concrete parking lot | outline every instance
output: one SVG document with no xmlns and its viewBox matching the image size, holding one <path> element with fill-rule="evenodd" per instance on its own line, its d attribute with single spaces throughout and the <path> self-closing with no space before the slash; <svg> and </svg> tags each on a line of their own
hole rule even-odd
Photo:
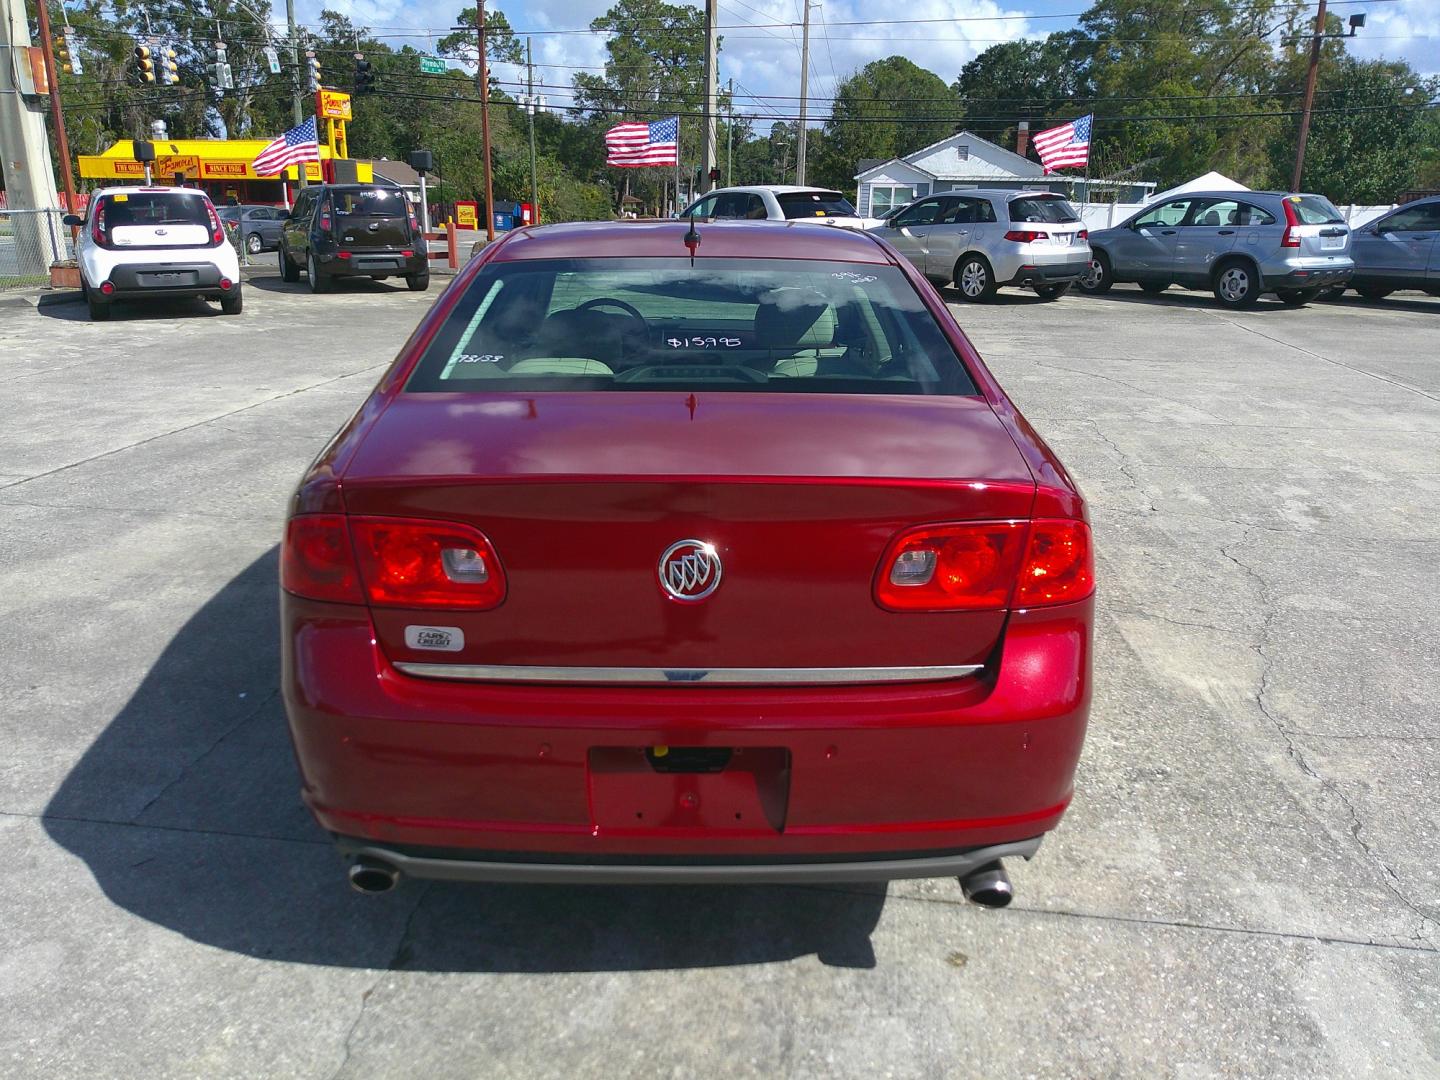
<svg viewBox="0 0 1440 1080">
<path fill-rule="evenodd" d="M 7 1077 L 718 1076 L 1352 1077 L 1440 1076 L 1440 399 L 1440 301 L 1421 296 L 1224 313 L 1204 294 L 1073 296 L 1048 305 L 1020 292 L 956 311 L 1005 386 L 1068 463 L 1091 500 L 1100 555 L 1096 699 L 1073 811 L 1032 863 L 1011 866 L 1019 899 L 1000 913 L 966 905 L 953 880 L 826 888 L 544 888 L 410 884 L 381 898 L 352 894 L 329 845 L 303 811 L 277 691 L 276 545 L 287 495 L 301 470 L 364 396 L 434 296 L 365 281 L 324 297 L 264 276 L 250 281 L 241 318 L 198 302 L 131 310 L 91 325 L 81 304 L 0 308 L 0 989 L 0 1073 Z"/>
</svg>

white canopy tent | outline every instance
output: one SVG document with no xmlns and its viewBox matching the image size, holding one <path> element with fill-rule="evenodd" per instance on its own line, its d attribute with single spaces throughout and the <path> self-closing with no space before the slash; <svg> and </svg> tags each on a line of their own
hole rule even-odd
<svg viewBox="0 0 1440 1080">
<path fill-rule="evenodd" d="M 1249 191 L 1248 187 L 1235 181 L 1216 171 L 1212 171 L 1182 184 L 1151 196 L 1145 205 L 1170 199 L 1194 191 Z"/>
</svg>

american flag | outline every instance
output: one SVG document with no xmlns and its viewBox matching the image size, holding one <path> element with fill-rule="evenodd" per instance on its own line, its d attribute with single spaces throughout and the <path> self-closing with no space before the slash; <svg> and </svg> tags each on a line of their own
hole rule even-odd
<svg viewBox="0 0 1440 1080">
<path fill-rule="evenodd" d="M 618 125 L 606 132 L 607 165 L 618 167 L 673 166 L 678 164 L 678 116 L 649 123 L 627 123 Z"/>
<path fill-rule="evenodd" d="M 251 166 L 256 173 L 262 175 L 273 175 L 290 166 L 303 162 L 319 161 L 319 153 L 316 121 L 313 115 L 303 123 L 286 131 L 262 150 Z"/>
<path fill-rule="evenodd" d="M 1082 167 L 1087 164 L 1094 114 L 1088 114 L 1066 124 L 1039 132 L 1034 137 L 1033 142 L 1046 173 L 1069 167 Z"/>
</svg>

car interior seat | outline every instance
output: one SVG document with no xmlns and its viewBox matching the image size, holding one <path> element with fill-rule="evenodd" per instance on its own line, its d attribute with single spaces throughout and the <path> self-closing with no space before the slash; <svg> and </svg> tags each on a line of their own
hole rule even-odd
<svg viewBox="0 0 1440 1080">
<path fill-rule="evenodd" d="M 1198 221 L 1197 224 L 1201 226 L 1219 226 L 1221 222 L 1218 212 L 1212 209 L 1204 213 Z"/>
<path fill-rule="evenodd" d="M 755 330 L 757 344 L 778 357 L 770 373 L 772 377 L 803 377 L 819 373 L 823 361 L 843 356 L 845 349 L 834 344 L 838 322 L 835 308 L 816 294 L 816 298 L 786 297 L 781 301 L 764 301 L 756 311 Z"/>
</svg>

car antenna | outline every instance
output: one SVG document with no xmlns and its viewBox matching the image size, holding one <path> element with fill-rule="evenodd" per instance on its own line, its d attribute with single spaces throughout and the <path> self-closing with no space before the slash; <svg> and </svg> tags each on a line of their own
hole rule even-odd
<svg viewBox="0 0 1440 1080">
<path fill-rule="evenodd" d="M 693 268 L 696 252 L 701 241 L 701 237 L 696 229 L 695 218 L 691 217 L 688 231 L 684 236 L 683 241 L 690 253 L 692 269 Z"/>
</svg>

